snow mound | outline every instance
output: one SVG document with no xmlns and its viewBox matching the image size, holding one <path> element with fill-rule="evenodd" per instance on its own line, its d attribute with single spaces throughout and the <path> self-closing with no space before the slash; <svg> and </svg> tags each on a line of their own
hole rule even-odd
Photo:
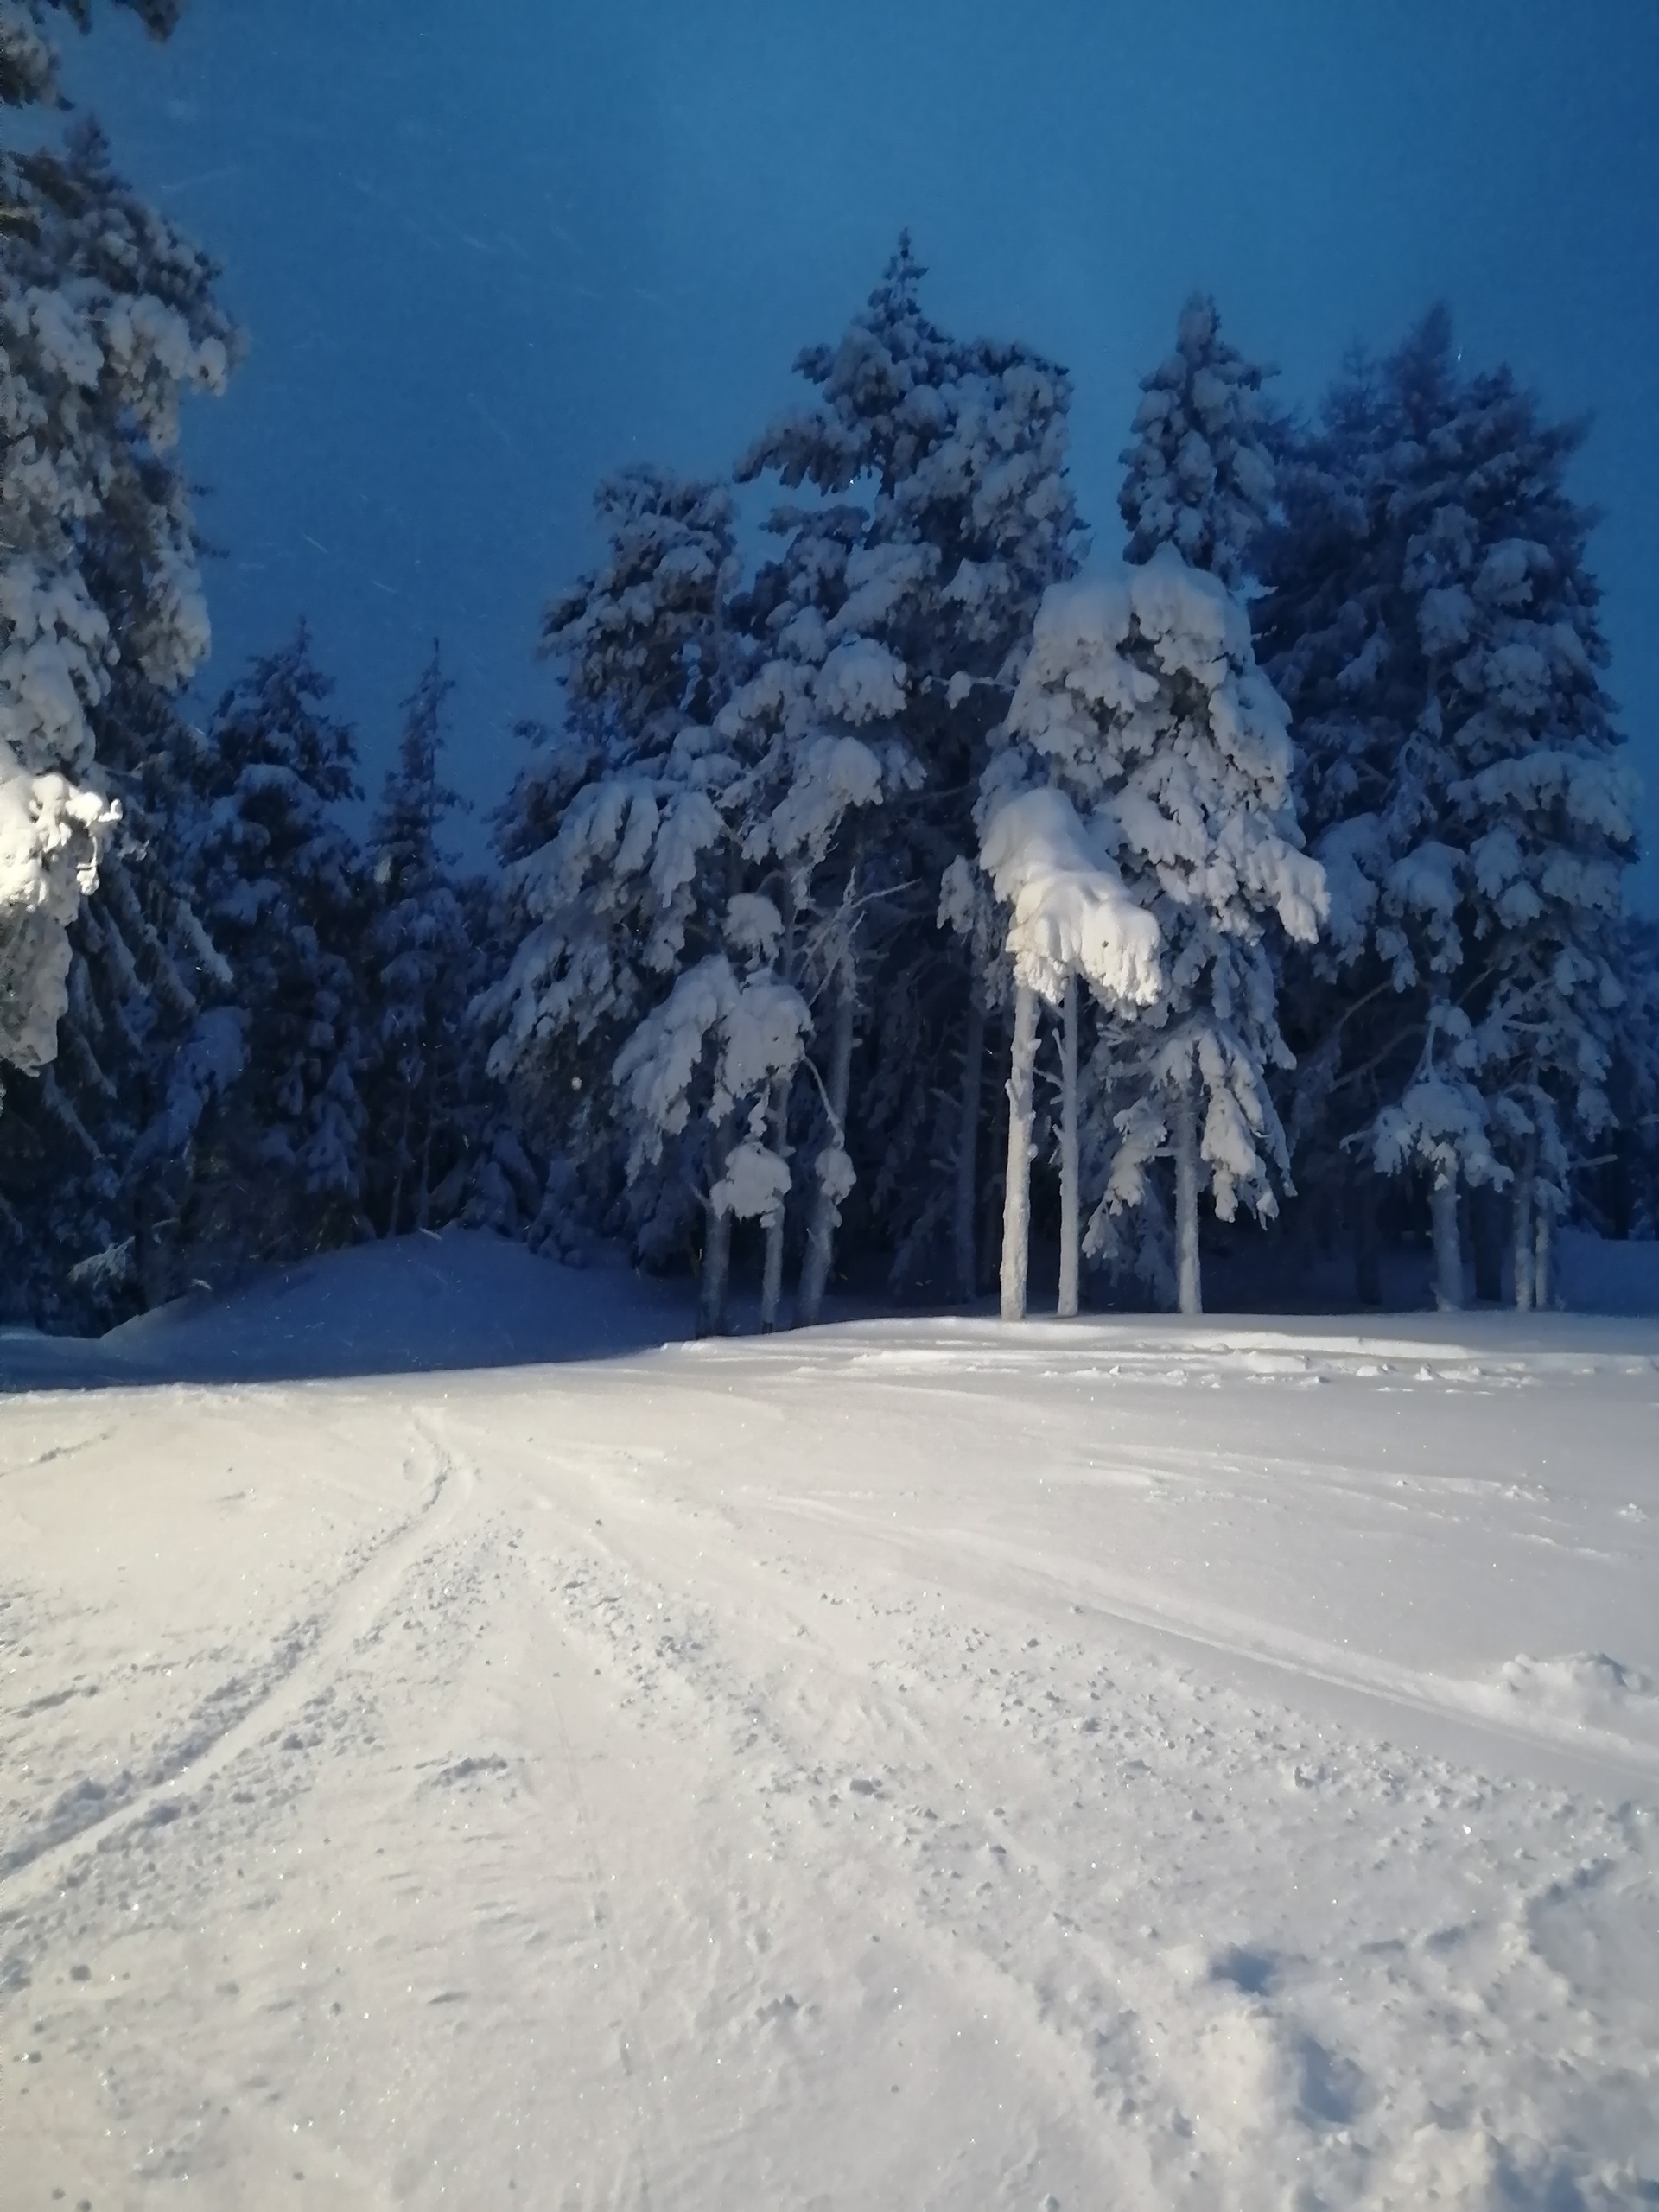
<svg viewBox="0 0 1659 2212">
<path fill-rule="evenodd" d="M 359 1246 L 262 1273 L 228 1297 L 180 1300 L 123 1325 L 99 1339 L 46 1338 L 29 1332 L 0 1332 L 0 1389 L 165 1381 L 235 1382 L 422 1372 L 600 1358 L 639 1351 L 684 1335 L 684 1285 L 649 1282 L 607 1251 L 592 1267 L 576 1270 L 485 1233 L 448 1230 Z"/>
<path fill-rule="evenodd" d="M 1650 1676 L 1603 1653 L 1581 1653 L 1545 1659 L 1520 1655 L 1501 1669 L 1497 1695 L 1547 1720 L 1622 1735 L 1638 1735 L 1659 1743 L 1659 1688 Z"/>
</svg>

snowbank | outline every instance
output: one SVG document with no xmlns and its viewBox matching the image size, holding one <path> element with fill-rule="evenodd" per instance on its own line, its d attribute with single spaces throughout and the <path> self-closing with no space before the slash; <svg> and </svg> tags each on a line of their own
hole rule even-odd
<svg viewBox="0 0 1659 2212">
<path fill-rule="evenodd" d="M 677 1338 L 688 1332 L 690 1309 L 684 1284 L 648 1282 L 608 1251 L 582 1270 L 533 1255 L 521 1245 L 479 1233 L 450 1230 L 359 1246 L 289 1268 L 263 1270 L 246 1287 L 222 1300 L 186 1299 L 134 1319 L 96 1340 L 47 1337 L 24 1330 L 0 1332 L 0 1389 L 169 1379 L 232 1382 L 418 1372 L 596 1358 Z"/>
</svg>

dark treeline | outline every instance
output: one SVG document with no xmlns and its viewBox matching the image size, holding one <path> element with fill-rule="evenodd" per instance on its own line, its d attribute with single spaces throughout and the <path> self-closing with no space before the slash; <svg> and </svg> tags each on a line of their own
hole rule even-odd
<svg viewBox="0 0 1659 2212">
<path fill-rule="evenodd" d="M 263 1262 L 461 1222 L 576 1260 L 595 1236 L 624 1237 L 642 1265 L 696 1271 L 703 1326 L 722 1326 L 734 1267 L 758 1289 L 763 1325 L 813 1317 L 836 1279 L 874 1294 L 1027 1301 L 1030 1249 L 1058 1251 L 1059 1301 L 1199 1305 L 1206 1266 L 1270 1299 L 1334 1260 L 1344 1297 L 1380 1301 L 1390 1254 L 1427 1249 L 1440 1301 L 1550 1299 L 1552 1236 L 1563 1221 L 1642 1236 L 1659 1225 L 1659 947 L 1620 902 L 1635 836 L 1581 511 L 1564 486 L 1579 429 L 1549 421 L 1506 370 L 1465 368 L 1439 308 L 1385 357 L 1351 359 L 1312 420 L 1287 416 L 1199 298 L 1145 380 L 1117 485 L 1077 489 L 1124 524 L 1127 565 L 1091 573 L 1067 458 L 1068 375 L 1024 345 L 957 338 L 931 322 L 907 240 L 840 340 L 801 354 L 802 397 L 715 481 L 636 467 L 599 487 L 600 559 L 549 604 L 542 640 L 563 697 L 495 817 L 488 874 L 457 872 L 443 755 L 461 717 L 436 646 L 418 668 L 365 838 L 343 826 L 359 769 L 302 624 L 195 721 L 184 697 L 208 642 L 176 417 L 182 396 L 222 389 L 240 350 L 207 261 L 122 185 L 92 128 L 0 162 L 0 500 L 5 531 L 0 584 L 0 1212 L 8 1314 L 54 1327 L 94 1327 Z M 0 99 L 16 106 L 51 97 L 46 6 L 0 7 Z"/>
</svg>

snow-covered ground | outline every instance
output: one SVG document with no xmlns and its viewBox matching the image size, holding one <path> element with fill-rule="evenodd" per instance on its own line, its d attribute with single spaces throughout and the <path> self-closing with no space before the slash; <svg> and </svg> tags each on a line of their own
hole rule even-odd
<svg viewBox="0 0 1659 2212">
<path fill-rule="evenodd" d="M 154 1317 L 97 1347 L 0 1344 L 18 1391 L 0 1407 L 0 2206 L 654 2208 L 654 2212 L 1023 2208 L 1621 2207 L 1659 2197 L 1659 1321 L 1561 1316 L 1349 1322 L 885 1320 L 702 1345 L 672 1340 L 681 1306 L 609 1271 L 574 1276 L 505 1247 L 456 1238 L 345 1255 L 221 1308 Z"/>
</svg>

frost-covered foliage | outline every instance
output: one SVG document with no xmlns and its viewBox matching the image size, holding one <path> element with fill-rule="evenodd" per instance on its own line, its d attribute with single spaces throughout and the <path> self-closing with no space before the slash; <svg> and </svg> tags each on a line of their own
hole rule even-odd
<svg viewBox="0 0 1659 2212">
<path fill-rule="evenodd" d="M 34 1072 L 50 1064 L 67 999 L 71 923 L 94 884 L 119 812 L 97 764 L 96 722 L 118 662 L 128 660 L 159 690 L 176 690 L 205 657 L 208 639 L 185 478 L 174 458 L 183 392 L 222 390 L 234 354 L 234 333 L 213 296 L 213 265 L 115 177 L 96 129 L 79 128 L 66 152 L 0 153 L 0 1063 Z"/>
<path fill-rule="evenodd" d="M 260 659 L 222 701 L 208 733 L 204 775 L 208 811 L 200 862 L 201 918 L 234 978 L 228 1001 L 202 1046 L 182 1112 L 192 1127 L 180 1177 L 176 1236 L 180 1269 L 212 1281 L 251 1258 L 290 1257 L 361 1232 L 365 1113 L 359 1088 L 369 1058 L 363 952 L 371 906 L 362 855 L 331 810 L 356 793 L 353 734 L 325 712 L 330 683 L 315 668 L 303 624 L 286 649 Z"/>
<path fill-rule="evenodd" d="M 0 1128 L 0 1185 L 18 1254 L 10 1268 L 12 1301 L 41 1320 L 104 1324 L 171 1289 L 168 1173 L 194 1127 L 181 1118 L 181 1064 L 194 1052 L 199 1029 L 230 988 L 231 973 L 200 920 L 199 868 L 206 817 L 201 735 L 130 664 L 121 664 L 97 720 L 100 774 L 121 803 L 119 828 L 103 859 L 98 888 L 70 925 L 71 965 L 56 1060 L 35 1080 L 14 1075 Z M 129 1257 L 118 1272 L 89 1263 L 119 1247 Z"/>
<path fill-rule="evenodd" d="M 1065 789 L 1048 784 L 1004 797 L 996 785 L 981 840 L 981 864 L 992 880 L 995 896 L 1010 911 L 1005 944 L 1017 978 L 1053 1007 L 1060 1004 L 1069 979 L 1080 976 L 1109 1007 L 1128 1012 L 1157 1002 L 1164 989 L 1159 926 L 1154 915 L 1130 895 L 1095 823 L 1086 826 Z"/>
<path fill-rule="evenodd" d="M 1607 658 L 1584 549 L 1589 518 L 1567 499 L 1562 478 L 1580 430 L 1545 422 L 1508 372 L 1464 372 L 1440 311 L 1377 369 L 1358 364 L 1332 397 L 1319 429 L 1290 448 L 1282 474 L 1287 516 L 1268 562 L 1272 593 L 1261 609 L 1263 652 L 1294 712 L 1305 806 L 1333 893 L 1330 941 L 1297 985 L 1323 1097 L 1304 1112 L 1309 1127 L 1363 1144 L 1384 1173 L 1414 1162 L 1472 1184 L 1514 1178 L 1517 1205 L 1565 1211 L 1573 1153 L 1599 1141 L 1611 1117 L 1605 1088 L 1622 993 L 1613 955 L 1622 872 L 1634 855 L 1630 788 L 1600 676 Z M 1431 1068 L 1441 1083 L 1453 1013 L 1459 1111 L 1435 1093 L 1433 1141 L 1402 1141 Z"/>
<path fill-rule="evenodd" d="M 1215 575 L 1231 589 L 1254 573 L 1254 548 L 1272 510 L 1274 479 L 1261 386 L 1268 371 L 1249 364 L 1221 337 L 1215 301 L 1197 294 L 1187 302 L 1179 320 L 1175 350 L 1141 382 L 1142 398 L 1134 421 L 1135 443 L 1120 456 L 1128 469 L 1118 502 L 1129 537 L 1125 557 L 1132 563 L 1145 563 L 1161 545 L 1171 544 L 1188 565 Z"/>
<path fill-rule="evenodd" d="M 1506 372 L 1465 373 L 1437 315 L 1380 365 L 1353 362 L 1311 430 L 1278 419 L 1205 297 L 1188 302 L 1171 356 L 1144 380 L 1122 493 L 1128 564 L 1086 580 L 1065 459 L 1070 378 L 1025 346 L 958 339 L 930 320 L 907 239 L 839 340 L 798 357 L 810 396 L 757 436 L 725 482 L 631 467 L 599 490 L 600 557 L 547 611 L 543 637 L 563 700 L 497 820 L 494 880 L 457 880 L 442 850 L 444 678 L 435 656 L 405 707 L 400 750 L 362 849 L 335 812 L 355 796 L 351 734 L 331 718 L 303 631 L 228 695 L 205 734 L 175 700 L 207 646 L 194 533 L 175 446 L 181 395 L 222 386 L 237 350 L 205 261 L 125 192 L 91 130 L 62 154 L 0 154 L 0 1208 L 10 1312 L 83 1324 L 327 1241 L 465 1221 L 575 1261 L 595 1232 L 626 1236 L 641 1263 L 696 1268 L 702 1327 L 723 1326 L 730 1270 L 758 1262 L 762 1326 L 816 1315 L 836 1271 L 974 1297 L 1001 1265 L 1004 1313 L 1025 1311 L 1029 1255 L 1058 1233 L 1060 1312 L 1076 1312 L 1084 1249 L 1116 1294 L 1198 1306 L 1201 1196 L 1219 1224 L 1272 1218 L 1298 1179 L 1294 1238 L 1348 1230 L 1371 1291 L 1380 1230 L 1432 1227 L 1440 1297 L 1458 1302 L 1468 1234 L 1480 1295 L 1496 1295 L 1505 1217 L 1511 1294 L 1548 1299 L 1553 1225 L 1572 1213 L 1624 1234 L 1659 1229 L 1659 961 L 1619 903 L 1634 837 L 1582 514 L 1563 489 L 1577 431 L 1548 423 Z M 0 105 L 51 96 L 50 0 L 0 0 Z"/>
<path fill-rule="evenodd" d="M 181 400 L 188 391 L 222 391 L 238 346 L 236 334 L 214 298 L 214 267 L 117 177 L 95 126 L 79 126 L 64 148 L 0 149 L 0 1066 L 8 1108 L 0 1119 L 0 1223 L 10 1234 L 8 1306 L 49 1321 L 109 1319 L 143 1294 L 149 1183 L 137 1147 L 168 1094 L 170 1063 L 223 976 L 191 900 L 195 842 L 194 739 L 169 702 L 205 656 L 208 639 L 186 480 L 176 453 Z M 0 102 L 14 106 L 55 98 L 54 60 L 43 6 L 0 8 Z M 170 27 L 170 7 L 139 10 L 158 34 Z M 73 5 L 63 13 L 85 29 L 91 11 Z"/>
<path fill-rule="evenodd" d="M 442 822 L 462 803 L 438 778 L 444 703 L 454 684 L 443 675 L 437 645 L 408 701 L 397 762 L 388 772 L 371 835 L 368 857 L 375 912 L 368 934 L 370 1063 L 363 1084 L 368 1116 L 365 1207 L 384 1235 L 432 1226 L 434 1190 L 460 1196 L 467 1157 L 473 1056 L 466 1010 L 474 986 L 476 959 L 464 900 L 440 841 Z"/>
<path fill-rule="evenodd" d="M 1267 1077 L 1290 1058 L 1277 1026 L 1270 930 L 1306 944 L 1316 938 L 1326 904 L 1322 869 L 1302 850 L 1291 792 L 1292 756 L 1283 705 L 1254 661 L 1248 618 L 1217 580 L 1190 569 L 1166 545 L 1145 566 L 1054 588 L 1046 598 L 1007 727 L 1007 741 L 988 770 L 981 804 L 990 867 L 1008 802 L 1039 789 L 1063 794 L 1129 900 L 1154 924 L 1160 955 L 1156 993 L 1122 988 L 1142 978 L 1141 947 L 1122 935 L 1099 976 L 1077 958 L 1066 963 L 1096 986 L 1114 1017 L 1103 1026 L 1087 1082 L 1091 1097 L 1114 1106 L 1118 1140 L 1090 1237 L 1097 1251 L 1111 1213 L 1141 1204 L 1176 1100 L 1191 1093 L 1203 1111 L 1198 1158 L 1222 1218 L 1231 1218 L 1241 1199 L 1258 1215 L 1275 1211 L 1273 1177 L 1287 1175 L 1284 1141 Z"/>
<path fill-rule="evenodd" d="M 601 486 L 596 505 L 607 542 L 604 561 L 548 610 L 543 648 L 558 660 L 569 711 L 567 727 L 518 785 L 497 833 L 505 861 L 495 927 L 503 966 L 477 1000 L 476 1014 L 490 1039 L 489 1071 L 515 1098 L 518 1119 L 543 1157 L 582 1162 L 604 1219 L 621 1159 L 636 1162 L 626 1211 L 642 1256 L 664 1259 L 693 1232 L 702 1162 L 688 1144 L 652 1158 L 632 1148 L 615 1122 L 623 1103 L 610 1065 L 637 1026 L 671 991 L 677 975 L 721 945 L 726 906 L 736 886 L 727 799 L 741 765 L 721 747 L 710 725 L 729 694 L 734 666 L 727 607 L 736 575 L 734 505 L 723 487 L 641 467 Z"/>
<path fill-rule="evenodd" d="M 789 543 L 785 558 L 757 581 L 753 607 L 785 654 L 842 661 L 861 706 L 880 709 L 886 807 L 850 815 L 836 868 L 844 899 L 856 880 L 857 947 L 837 986 L 854 988 L 864 1041 L 850 1106 L 851 1147 L 870 1221 L 890 1243 L 895 1279 L 943 1270 L 963 1175 L 972 1178 L 981 1114 L 978 1075 L 988 1004 L 1007 981 L 972 920 L 973 803 L 992 731 L 1005 712 L 1042 591 L 1073 571 L 1079 531 L 1065 465 L 1070 379 L 1057 365 L 1021 344 L 957 338 L 931 322 L 920 304 L 922 270 L 906 237 L 867 303 L 836 345 L 807 348 L 796 364 L 819 397 L 768 428 L 738 464 L 741 480 L 771 473 L 789 490 L 807 485 L 825 504 L 808 511 L 784 508 L 772 522 Z M 847 1174 L 839 1136 L 828 1154 L 837 1179 Z"/>
<path fill-rule="evenodd" d="M 607 561 L 548 611 L 543 648 L 560 661 L 571 725 L 518 785 L 499 831 L 507 858 L 502 928 L 514 948 L 506 973 L 486 995 L 480 1011 L 495 1035 L 492 1069 L 507 1080 L 567 1038 L 578 1046 L 600 1032 L 623 1034 L 680 961 L 690 934 L 705 925 L 706 877 L 723 828 L 717 801 L 737 766 L 707 741 L 713 699 L 723 688 L 723 612 L 734 557 L 731 499 L 722 489 L 640 468 L 601 487 L 596 506 L 609 538 Z"/>
<path fill-rule="evenodd" d="M 616 1059 L 613 1076 L 627 1105 L 632 1128 L 631 1167 L 659 1160 L 665 1141 L 683 1135 L 695 1111 L 710 1131 L 735 1130 L 735 1141 L 722 1147 L 709 1196 L 715 1214 L 763 1218 L 781 1205 L 789 1186 L 788 1166 L 775 1152 L 766 1152 L 767 1100 L 772 1082 L 792 1073 L 801 1057 L 810 1014 L 798 993 L 761 965 L 741 976 L 726 955 L 715 952 L 680 975 L 667 996 L 635 1029 Z"/>
<path fill-rule="evenodd" d="M 54 15 L 64 16 L 83 31 L 89 27 L 92 14 L 92 0 L 0 0 L 0 105 L 16 107 L 56 103 L 60 98 L 58 79 L 59 55 L 48 33 Z M 153 36 L 163 39 L 175 27 L 182 11 L 182 0 L 113 0 L 137 16 Z"/>
<path fill-rule="evenodd" d="M 544 1154 L 607 1162 L 622 1179 L 637 1250 L 656 1262 L 712 1237 L 729 1214 L 764 1220 L 773 1296 L 786 1236 L 803 1255 L 804 1304 L 817 1297 L 842 1210 L 855 1191 L 868 1214 L 940 1220 L 937 1185 L 912 1117 L 977 984 L 957 939 L 935 929 L 940 875 L 973 847 L 973 786 L 1041 589 L 1069 567 L 1075 522 L 1063 474 L 1065 378 L 1025 348 L 950 340 L 920 313 L 918 267 L 905 245 L 838 347 L 810 350 L 798 364 L 820 396 L 756 440 L 737 472 L 813 494 L 772 512 L 769 551 L 743 580 L 730 491 L 639 470 L 601 493 L 606 559 L 549 613 L 546 643 L 562 662 L 569 715 L 545 766 L 522 781 L 504 830 L 505 972 L 480 999 L 497 1074 L 516 1089 Z M 815 1052 L 812 1081 L 795 1081 L 800 1055 L 780 1050 L 753 1095 L 733 1093 L 719 1074 L 723 1011 L 760 988 L 788 997 Z M 920 1004 L 923 1018 L 902 1034 L 880 1026 L 854 1078 L 855 1043 L 870 1007 Z"/>
</svg>

